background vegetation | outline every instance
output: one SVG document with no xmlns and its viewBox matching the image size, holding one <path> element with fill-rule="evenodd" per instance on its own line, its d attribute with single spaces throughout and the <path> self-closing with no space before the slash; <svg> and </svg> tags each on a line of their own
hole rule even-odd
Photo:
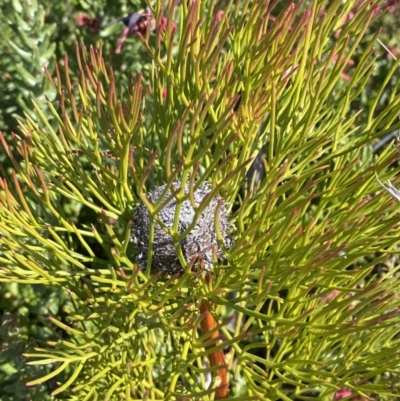
<svg viewBox="0 0 400 401">
<path fill-rule="evenodd" d="M 146 7 L 146 3 L 118 1 L 89 1 L 60 2 L 2 1 L 1 81 L 0 118 L 2 153 L 0 213 L 1 311 L 0 400 L 49 399 L 110 400 L 214 399 L 218 385 L 215 367 L 209 366 L 209 354 L 224 348 L 229 369 L 230 399 L 300 400 L 367 399 L 394 400 L 398 395 L 399 361 L 399 285 L 397 281 L 398 206 L 376 180 L 398 182 L 398 151 L 385 140 L 399 129 L 398 66 L 377 41 L 378 37 L 397 56 L 396 2 L 324 1 L 268 4 L 264 2 L 173 2 L 152 4 L 158 30 L 151 35 L 128 37 L 120 53 L 115 52 L 124 24 L 106 26 L 109 21 Z M 136 268 L 137 249 L 129 240 L 134 206 L 146 202 L 145 193 L 157 186 L 177 179 L 193 184 L 207 179 L 231 207 L 235 246 L 217 266 L 211 280 L 194 271 L 171 277 Z M 214 305 L 222 342 L 208 346 L 209 337 L 200 331 L 200 301 Z M 264 154 L 266 175 L 250 192 L 243 189 L 246 173 L 259 150 Z M 170 22 L 161 30 L 163 14 Z"/>
</svg>

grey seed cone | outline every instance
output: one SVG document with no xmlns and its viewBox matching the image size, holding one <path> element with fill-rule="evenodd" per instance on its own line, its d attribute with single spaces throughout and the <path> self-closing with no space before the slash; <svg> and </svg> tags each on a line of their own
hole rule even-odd
<svg viewBox="0 0 400 401">
<path fill-rule="evenodd" d="M 223 251 L 218 243 L 215 228 L 215 213 L 218 203 L 222 198 L 216 195 L 209 203 L 198 218 L 196 223 L 191 231 L 180 243 L 183 254 L 187 263 L 191 263 L 195 258 L 203 261 L 205 270 L 210 271 L 213 264 L 213 251 L 218 259 L 224 259 Z M 158 223 L 154 221 L 154 238 L 152 266 L 153 270 L 172 274 L 183 271 L 175 250 L 174 241 L 172 237 L 162 229 Z M 142 268 L 146 267 L 148 254 L 150 222 L 149 213 L 145 205 L 139 205 L 134 209 L 131 241 L 135 243 L 139 250 L 137 261 Z M 221 203 L 219 214 L 218 223 L 224 245 L 228 250 L 233 244 L 231 233 L 234 227 L 229 221 L 225 202 Z M 189 198 L 181 204 L 178 228 L 179 235 L 194 221 L 195 213 Z M 177 202 L 176 197 L 172 198 L 157 215 L 168 228 L 172 228 L 173 226 Z M 205 181 L 194 193 L 194 197 L 197 207 L 211 191 L 211 184 Z M 148 199 L 153 205 L 161 197 L 166 185 L 162 185 L 146 195 Z M 180 187 L 180 182 L 173 182 L 173 189 L 177 191 Z M 173 194 L 168 190 L 165 196 L 166 201 Z M 185 194 L 189 193 L 188 184 L 184 189 Z"/>
</svg>

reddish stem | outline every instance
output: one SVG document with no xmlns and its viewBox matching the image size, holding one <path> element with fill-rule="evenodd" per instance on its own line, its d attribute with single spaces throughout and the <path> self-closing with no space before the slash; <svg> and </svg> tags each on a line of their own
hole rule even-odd
<svg viewBox="0 0 400 401">
<path fill-rule="evenodd" d="M 227 377 L 227 365 L 226 365 L 223 351 L 222 349 L 213 352 L 209 354 L 209 362 L 212 367 L 217 366 L 219 367 L 217 374 L 220 380 L 220 386 L 216 389 L 215 400 L 227 398 L 228 394 L 228 389 L 229 385 Z M 207 342 L 212 339 L 213 343 L 210 344 L 205 347 L 207 349 L 213 348 L 220 337 L 218 329 L 216 331 L 217 323 L 204 300 L 202 300 L 200 304 L 200 312 L 202 316 L 201 325 L 201 329 L 203 334 L 209 334 L 206 340 Z M 213 305 L 210 306 L 213 308 Z"/>
</svg>

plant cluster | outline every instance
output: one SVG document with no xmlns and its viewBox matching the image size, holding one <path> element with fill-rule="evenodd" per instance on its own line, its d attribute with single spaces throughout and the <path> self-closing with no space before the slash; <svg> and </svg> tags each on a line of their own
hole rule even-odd
<svg viewBox="0 0 400 401">
<path fill-rule="evenodd" d="M 379 17 L 377 1 L 313 1 L 310 6 L 290 3 L 280 9 L 261 1 L 226 2 L 223 15 L 213 1 L 169 2 L 165 8 L 160 0 L 149 6 L 156 25 L 155 33 L 136 36 L 151 63 L 147 74 L 134 74 L 119 86 L 119 64 L 103 56 L 104 48 L 79 45 L 45 74 L 57 98 L 45 100 L 45 109 L 34 99 L 32 110 L 19 120 L 19 133 L 0 137 L 8 162 L 0 168 L 0 282 L 55 291 L 64 299 L 42 321 L 48 336 L 28 345 L 25 379 L 33 400 L 49 393 L 57 399 L 84 400 L 210 400 L 223 398 L 235 400 L 331 400 L 346 397 L 391 400 L 399 395 L 399 286 L 397 271 L 399 208 L 375 177 L 398 184 L 398 152 L 392 145 L 373 150 L 377 140 L 399 128 L 399 80 L 393 87 L 398 68 L 393 62 L 368 109 L 355 108 L 371 78 L 378 56 L 374 48 L 379 31 L 370 38 L 368 28 Z M 214 257 L 211 273 L 183 256 L 182 241 L 192 229 L 179 230 L 179 211 L 189 202 L 193 209 L 193 228 L 214 198 L 223 199 L 234 227 L 232 247 L 222 247 L 221 261 Z M 161 229 L 170 239 L 184 272 L 170 275 L 152 271 L 154 234 Z M 147 268 L 140 268 L 142 250 L 130 238 L 136 227 L 133 211 L 138 207 L 148 212 Z M 245 183 L 248 170 L 261 150 L 266 175 L 258 182 Z M 161 215 L 171 200 L 176 206 L 173 224 L 166 225 Z M 14 324 L 8 318 L 3 346 L 10 355 Z M 223 236 L 218 231 L 221 216 L 215 206 L 214 225 L 219 245 Z M 193 194 L 206 182 L 207 195 L 196 201 Z M 215 324 L 209 332 L 203 328 L 206 314 Z M 151 194 L 161 186 L 162 193 L 153 200 Z M 223 354 L 223 367 L 213 356 Z M 376 271 L 384 261 L 388 266 L 385 271 Z M 357 63 L 347 69 L 353 57 Z"/>
</svg>

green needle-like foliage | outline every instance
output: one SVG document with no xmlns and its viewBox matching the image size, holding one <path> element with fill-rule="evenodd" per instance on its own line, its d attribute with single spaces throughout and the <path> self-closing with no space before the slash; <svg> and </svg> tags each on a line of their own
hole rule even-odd
<svg viewBox="0 0 400 401">
<path fill-rule="evenodd" d="M 19 155 L 13 154 L 5 138 L 0 138 L 14 171 L 2 171 L 0 206 L 0 281 L 42 285 L 63 290 L 69 295 L 63 320 L 52 316 L 49 325 L 59 337 L 27 352 L 28 364 L 48 367 L 46 373 L 27 382 L 30 387 L 54 379 L 58 382 L 52 393 L 56 399 L 83 400 L 213 400 L 218 387 L 217 366 L 210 366 L 209 355 L 224 348 L 232 400 L 332 400 L 337 391 L 345 389 L 369 399 L 393 400 L 398 394 L 400 285 L 395 264 L 379 275 L 376 267 L 398 254 L 398 207 L 375 178 L 396 182 L 398 152 L 391 145 L 376 155 L 371 146 L 384 135 L 399 128 L 400 95 L 397 83 L 383 107 L 379 98 L 398 69 L 394 64 L 370 110 L 355 110 L 353 106 L 369 81 L 377 56 L 373 48 L 376 38 L 364 39 L 377 5 L 367 1 L 314 1 L 311 8 L 290 4 L 277 14 L 267 1 L 229 2 L 222 18 L 211 1 L 171 2 L 165 13 L 169 21 L 165 31 L 141 39 L 153 61 L 150 86 L 144 85 L 140 75 L 132 79 L 128 87 L 118 88 L 113 70 L 99 50 L 76 45 L 78 71 L 70 72 L 68 56 L 48 79 L 60 96 L 57 105 L 47 102 L 59 129 L 54 128 L 34 101 L 35 119 L 27 115 L 13 141 Z M 163 226 L 176 241 L 176 250 L 182 265 L 182 274 L 170 276 L 151 271 L 151 249 L 146 269 L 140 270 L 137 263 L 138 251 L 130 239 L 134 206 L 147 205 L 154 225 L 167 198 L 151 204 L 145 195 L 157 186 L 171 187 L 176 179 L 192 193 L 205 181 L 212 183 L 212 195 L 220 194 L 231 208 L 235 244 L 207 277 L 200 266 L 186 265 L 179 243 L 187 233 Z M 260 149 L 265 153 L 265 179 L 243 191 L 246 172 Z M 200 329 L 200 302 L 206 303 L 217 321 L 221 341 L 215 342 Z M 341 78 L 345 65 L 362 46 L 364 50 L 348 80 Z M 79 221 L 67 205 L 73 205 L 91 216 L 90 224 Z M 153 10 L 159 22 L 163 12 L 159 0 Z M 192 195 L 175 194 L 178 206 Z M 195 205 L 197 220 L 207 204 Z M 351 19 L 345 18 L 353 8 L 358 7 Z"/>
</svg>

